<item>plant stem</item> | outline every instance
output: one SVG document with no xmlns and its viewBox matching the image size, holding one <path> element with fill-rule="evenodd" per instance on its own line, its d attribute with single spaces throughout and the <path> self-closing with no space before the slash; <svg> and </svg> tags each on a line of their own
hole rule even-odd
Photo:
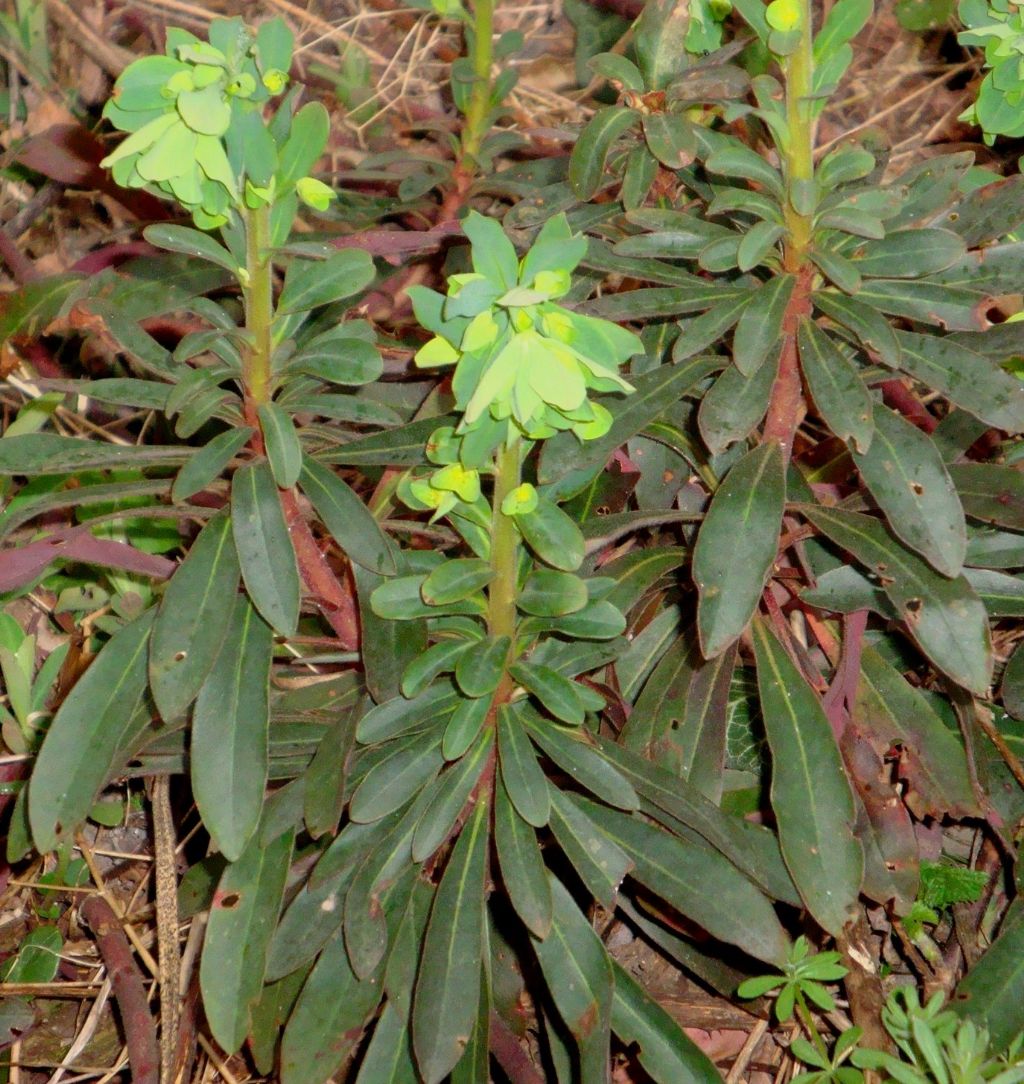
<svg viewBox="0 0 1024 1084">
<path fill-rule="evenodd" d="M 503 513 L 501 507 L 503 500 L 521 484 L 521 443 L 518 435 L 513 435 L 496 456 L 492 514 L 491 545 L 491 564 L 494 574 L 488 593 L 488 632 L 493 637 L 509 636 L 514 641 L 517 623 L 516 600 L 520 541 L 518 531 L 513 518 Z"/>
<path fill-rule="evenodd" d="M 786 193 L 785 216 L 789 234 L 785 257 L 786 270 L 796 273 L 804 265 L 812 237 L 813 215 L 799 212 L 796 207 L 806 206 L 807 198 L 800 190 L 812 183 L 814 174 L 813 153 L 815 134 L 815 124 L 812 114 L 812 99 L 814 71 L 812 9 L 810 0 L 800 0 L 801 10 L 800 40 L 796 49 L 788 58 L 785 65 L 786 81 L 786 106 L 789 140 L 785 155 Z"/>
<path fill-rule="evenodd" d="M 270 400 L 271 388 L 272 327 L 273 313 L 273 263 L 270 251 L 270 207 L 266 204 L 256 209 L 244 211 L 246 238 L 248 281 L 244 291 L 246 330 L 251 338 L 243 354 L 243 380 L 245 395 L 247 420 L 251 425 L 248 415 L 255 415 L 256 408 Z"/>
<path fill-rule="evenodd" d="M 462 138 L 462 156 L 477 157 L 487 130 L 487 120 L 491 103 L 491 70 L 493 62 L 493 28 L 494 0 L 476 0 L 474 6 L 472 59 L 474 74 L 474 81 L 466 113 L 466 120 Z"/>
<path fill-rule="evenodd" d="M 797 1012 L 811 1042 L 826 1061 L 830 1060 L 829 1052 L 815 1024 L 802 992 L 797 988 L 796 995 Z"/>
</svg>

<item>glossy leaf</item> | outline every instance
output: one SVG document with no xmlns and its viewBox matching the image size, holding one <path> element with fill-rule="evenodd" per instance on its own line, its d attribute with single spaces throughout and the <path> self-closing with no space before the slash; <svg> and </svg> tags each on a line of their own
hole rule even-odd
<svg viewBox="0 0 1024 1084">
<path fill-rule="evenodd" d="M 759 692 L 767 737 L 772 753 L 771 801 L 779 829 L 780 844 L 789 869 L 809 911 L 824 929 L 837 934 L 854 914 L 863 874 L 863 851 L 853 832 L 856 813 L 853 797 L 834 735 L 820 700 L 807 683 L 779 641 L 763 621 L 756 620 L 753 629 Z"/>
<path fill-rule="evenodd" d="M 268 770 L 269 690 L 273 645 L 272 630 L 259 616 L 245 595 L 237 595 L 219 645 L 218 655 L 198 695 L 193 715 L 191 738 L 191 780 L 196 804 L 215 845 L 230 861 L 238 860 L 255 830 L 261 814 Z"/>
<path fill-rule="evenodd" d="M 249 1030 L 251 1011 L 262 990 L 269 946 L 281 905 L 292 852 L 293 834 L 286 833 L 268 845 L 255 836 L 238 860 L 227 867 L 219 883 L 209 917 L 200 967 L 200 983 L 206 1017 L 213 1035 L 225 1052 L 234 1053 L 240 1049 Z"/>
<path fill-rule="evenodd" d="M 503 782 L 499 779 L 495 789 L 494 804 L 494 835 L 498 862 L 506 891 L 516 912 L 533 935 L 541 939 L 547 936 L 551 926 L 552 916 L 551 892 L 541 850 L 536 837 L 535 829 L 522 818 L 513 805 Z"/>
<path fill-rule="evenodd" d="M 143 232 L 143 236 L 156 247 L 211 262 L 237 275 L 239 268 L 231 253 L 208 234 L 194 229 L 166 223 L 159 223 L 148 227 Z"/>
<path fill-rule="evenodd" d="M 456 760 L 466 752 L 483 726 L 491 707 L 490 699 L 485 697 L 475 699 L 463 700 L 453 712 L 445 729 L 442 741 L 442 753 L 446 761 Z"/>
<path fill-rule="evenodd" d="M 48 729 L 34 765 L 28 811 L 33 840 L 41 854 L 51 851 L 84 821 L 120 758 L 150 726 L 150 713 L 144 700 L 147 687 L 147 652 L 155 613 L 151 610 L 114 634 L 62 703 Z"/>
<path fill-rule="evenodd" d="M 232 529 L 246 589 L 260 613 L 274 629 L 285 635 L 294 635 L 297 626 L 300 598 L 300 584 L 294 551 L 270 467 L 265 461 L 240 467 L 234 476 L 231 494 Z"/>
<path fill-rule="evenodd" d="M 452 711 L 460 699 L 450 683 L 440 682 L 425 689 L 413 697 L 395 696 L 371 708 L 359 721 L 356 728 L 356 738 L 364 745 L 386 742 L 407 733 L 422 729 L 437 719 Z"/>
<path fill-rule="evenodd" d="M 581 1079 L 596 1082 L 607 1079 L 614 975 L 611 962 L 600 939 L 560 881 L 549 876 L 554 907 L 551 931 L 546 939 L 533 943 L 542 972 L 559 1013 L 575 1040 L 578 1048 Z"/>
<path fill-rule="evenodd" d="M 462 558 L 445 561 L 433 569 L 422 584 L 420 591 L 423 601 L 432 606 L 441 606 L 461 601 L 478 592 L 493 579 L 494 573 L 490 563 L 479 558 Z"/>
<path fill-rule="evenodd" d="M 310 500 L 327 529 L 350 559 L 372 572 L 386 575 L 395 574 L 397 567 L 387 539 L 379 525 L 364 503 L 337 474 L 308 455 L 304 460 L 299 480 L 302 491 Z"/>
<path fill-rule="evenodd" d="M 564 511 L 551 501 L 541 497 L 533 510 L 515 516 L 516 524 L 526 543 L 539 559 L 557 569 L 572 572 L 579 568 L 585 552 L 584 540 L 578 526 Z"/>
<path fill-rule="evenodd" d="M 938 574 L 919 558 L 902 547 L 876 518 L 832 508 L 801 506 L 801 513 L 830 538 L 853 555 L 860 563 L 882 578 L 881 585 L 914 639 L 933 663 L 960 684 L 982 696 L 990 683 L 993 663 L 987 617 L 983 604 L 963 576 L 952 580 Z"/>
<path fill-rule="evenodd" d="M 806 319 L 799 324 L 798 339 L 801 367 L 817 409 L 833 433 L 845 441 L 853 441 L 860 452 L 865 453 L 870 448 L 874 432 L 873 408 L 871 396 L 860 377 L 857 368 L 812 320 Z"/>
<path fill-rule="evenodd" d="M 413 1048 L 425 1084 L 440 1084 L 462 1057 L 472 1031 L 479 1000 L 479 988 L 475 980 L 482 966 L 486 863 L 488 851 L 488 802 L 479 800 L 452 853 L 437 891 L 424 940 L 422 959 L 417 980 L 412 1019 Z"/>
<path fill-rule="evenodd" d="M 231 617 L 233 600 L 239 583 L 240 567 L 231 534 L 230 518 L 224 511 L 213 517 L 196 538 L 186 557 L 166 588 L 153 629 L 149 657 L 149 680 L 153 697 L 164 721 L 175 721 L 182 717 L 199 690 L 216 657 Z"/>
<path fill-rule="evenodd" d="M 779 444 L 769 442 L 750 451 L 733 466 L 714 496 L 698 535 L 693 562 L 693 576 L 699 592 L 698 627 L 702 651 L 707 659 L 720 653 L 740 636 L 750 621 L 775 560 L 785 498 L 785 470 Z"/>
</svg>

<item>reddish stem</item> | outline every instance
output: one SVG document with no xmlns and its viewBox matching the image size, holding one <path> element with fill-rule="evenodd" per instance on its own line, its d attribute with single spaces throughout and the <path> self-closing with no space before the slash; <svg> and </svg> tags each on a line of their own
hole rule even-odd
<svg viewBox="0 0 1024 1084">
<path fill-rule="evenodd" d="M 790 459 L 796 432 L 806 412 L 797 346 L 797 333 L 800 319 L 812 315 L 811 286 L 814 267 L 808 266 L 800 270 L 783 319 L 782 330 L 783 334 L 778 373 L 769 404 L 762 440 L 766 442 L 774 440 L 780 444 L 786 463 Z"/>
<path fill-rule="evenodd" d="M 359 644 L 358 620 L 354 592 L 350 586 L 342 584 L 319 547 L 302 513 L 294 490 L 279 491 L 292 540 L 301 576 L 321 611 L 335 632 L 344 651 L 355 651 Z"/>
<path fill-rule="evenodd" d="M 131 1070 L 131 1078 L 138 1084 L 159 1084 L 159 1070 L 160 1060 L 156 1026 L 148 1007 L 145 984 L 119 920 L 108 903 L 100 895 L 92 895 L 81 905 L 81 912 L 92 931 L 107 971 L 120 1012 Z"/>
</svg>

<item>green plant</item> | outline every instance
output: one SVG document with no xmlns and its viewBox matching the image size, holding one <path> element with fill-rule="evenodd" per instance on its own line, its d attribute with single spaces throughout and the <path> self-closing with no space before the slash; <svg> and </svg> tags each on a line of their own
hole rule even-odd
<svg viewBox="0 0 1024 1084">
<path fill-rule="evenodd" d="M 920 889 L 917 822 L 950 818 L 982 823 L 994 837 L 1024 815 L 1009 742 L 993 753 L 976 719 L 993 704 L 992 621 L 1020 616 L 1024 488 L 1019 471 L 982 449 L 1020 453 L 1024 391 L 1009 362 L 1020 350 L 1020 324 L 988 329 L 989 299 L 1015 290 L 1024 258 L 1005 238 L 1024 223 L 1016 189 L 962 192 L 969 155 L 932 159 L 888 180 L 884 153 L 847 143 L 815 159 L 815 124 L 853 57 L 851 41 L 873 12 L 869 0 L 838 0 L 817 28 L 809 0 L 737 1 L 758 42 L 715 52 L 718 12 L 653 0 L 635 28 L 636 61 L 598 60 L 620 96 L 583 130 L 571 155 L 483 176 L 500 85 L 493 81 L 489 4 L 476 5 L 458 96 L 466 121 L 455 157 L 474 173 L 446 209 L 484 192 L 515 201 L 503 224 L 471 211 L 445 268 L 446 290 L 408 289 L 419 328 L 399 323 L 386 347 L 416 356 L 418 379 L 385 380 L 375 328 L 348 313 L 379 271 L 361 250 L 290 235 L 301 198 L 320 211 L 329 195 L 311 176 L 328 136 L 325 111 L 284 88 L 291 40 L 280 25 L 214 21 L 210 44 L 172 34 L 169 55 L 128 68 L 108 115 L 130 135 L 108 159 L 122 180 L 174 198 L 208 232 L 161 224 L 145 236 L 171 253 L 84 281 L 70 277 L 30 303 L 116 344 L 111 377 L 59 388 L 155 413 L 163 443 L 107 444 L 30 431 L 0 441 L 0 473 L 64 476 L 60 487 L 29 492 L 9 530 L 51 513 L 114 501 L 104 523 L 165 517 L 180 525 L 181 566 L 131 560 L 159 584 L 102 632 L 110 637 L 50 724 L 26 794 L 32 840 L 45 851 L 68 839 L 112 778 L 141 772 L 185 772 L 220 862 L 200 974 L 206 1020 L 225 1051 L 249 1045 L 258 1070 L 296 1084 L 330 1078 L 483 1081 L 529 1026 L 554 1081 L 605 1079 L 616 1036 L 655 1081 L 716 1080 L 716 1071 L 605 948 L 593 918 L 613 914 L 719 992 L 781 990 L 777 1009 L 798 1012 L 808 1035 L 795 1048 L 815 1080 L 852 1081 L 850 1032 L 829 1052 L 810 1011 L 832 1005 L 823 983 L 845 977 L 853 1020 L 867 1035 L 880 981 L 850 946 L 868 900 L 906 914 Z M 1009 922 L 955 991 L 955 1009 L 1004 1051 L 1021 1025 L 1023 922 Z M 198 320 L 169 351 L 140 325 L 170 310 Z M 797 923 L 838 947 L 810 957 Z M 782 973 L 747 981 L 761 962 Z M 760 812 L 768 828 L 729 811 Z"/>
<path fill-rule="evenodd" d="M 984 50 L 987 72 L 978 90 L 976 101 L 961 118 L 982 128 L 987 143 L 992 143 L 998 135 L 1015 137 L 1024 134 L 1024 82 L 1021 78 L 1020 61 L 1024 44 L 1024 18 L 1018 6 L 1008 0 L 960 0 L 958 14 L 966 29 L 958 36 L 961 44 L 981 46 Z"/>
</svg>

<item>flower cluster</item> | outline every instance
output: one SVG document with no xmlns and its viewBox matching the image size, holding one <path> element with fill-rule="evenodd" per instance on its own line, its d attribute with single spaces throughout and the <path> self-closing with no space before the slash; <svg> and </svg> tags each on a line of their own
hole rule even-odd
<svg viewBox="0 0 1024 1084">
<path fill-rule="evenodd" d="M 265 125 L 260 112 L 264 103 L 286 89 L 295 38 L 281 18 L 263 23 L 255 33 L 238 18 L 212 20 L 208 43 L 179 28 L 169 28 L 165 55 L 148 56 L 131 64 L 118 79 L 103 115 L 117 128 L 130 134 L 101 164 L 111 168 L 115 181 L 125 187 L 150 188 L 174 199 L 190 211 L 197 226 L 210 230 L 226 223 L 231 207 L 261 205 L 274 199 L 273 181 L 278 158 L 274 135 Z M 296 185 L 299 196 L 322 210 L 332 191 L 314 178 L 302 178 Z"/>
<path fill-rule="evenodd" d="M 992 143 L 999 134 L 1016 138 L 1024 135 L 1024 8 L 1014 0 L 961 0 L 959 7 L 960 19 L 967 28 L 958 38 L 962 44 L 979 46 L 985 50 L 985 63 L 989 69 L 978 91 L 977 101 L 959 118 L 982 128 L 987 143 Z"/>
<path fill-rule="evenodd" d="M 611 322 L 573 312 L 556 302 L 568 292 L 571 274 L 586 253 L 586 239 L 573 234 L 563 214 L 549 220 L 521 261 L 499 223 L 471 211 L 462 225 L 471 243 L 472 271 L 450 276 L 447 297 L 425 287 L 408 288 L 419 323 L 436 334 L 415 355 L 420 367 L 456 366 L 451 383 L 456 407 L 464 415 L 456 429 L 439 430 L 429 444 L 428 457 L 441 468 L 429 478 L 408 482 L 404 496 L 411 496 L 415 507 L 433 507 L 443 514 L 457 498 L 471 503 L 479 492 L 479 472 L 499 445 L 513 437 L 539 441 L 562 431 L 572 431 L 582 442 L 606 434 L 612 417 L 605 407 L 589 399 L 589 393 L 632 392 L 632 386 L 617 373 L 620 365 L 644 349 L 639 337 Z"/>
</svg>

